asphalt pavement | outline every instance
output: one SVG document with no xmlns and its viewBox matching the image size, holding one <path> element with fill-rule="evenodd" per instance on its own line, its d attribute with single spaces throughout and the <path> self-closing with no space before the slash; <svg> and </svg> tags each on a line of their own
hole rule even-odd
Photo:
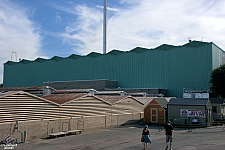
<svg viewBox="0 0 225 150">
<path fill-rule="evenodd" d="M 92 131 L 83 132 L 77 135 L 72 135 L 49 139 L 41 139 L 30 141 L 16 145 L 10 148 L 17 150 L 143 150 L 143 143 L 141 143 L 141 135 L 144 124 L 134 124 L 130 125 L 123 126 Z M 221 126 L 212 126 L 212 127 L 193 129 L 192 132 L 184 129 L 179 128 L 175 128 L 173 136 L 174 140 L 172 148 L 174 150 L 225 150 L 225 132 Z M 150 131 L 151 135 L 152 144 L 148 146 L 148 150 L 165 150 L 166 145 L 165 142 L 165 135 L 164 131 L 159 130 L 158 126 L 149 126 Z M 0 149 L 4 149 L 3 145 Z"/>
</svg>

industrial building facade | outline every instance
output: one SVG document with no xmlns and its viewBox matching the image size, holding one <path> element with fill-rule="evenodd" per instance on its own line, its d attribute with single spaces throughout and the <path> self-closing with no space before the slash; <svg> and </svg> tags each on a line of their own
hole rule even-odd
<svg viewBox="0 0 225 150">
<path fill-rule="evenodd" d="M 167 89 L 167 96 L 183 97 L 182 93 L 184 88 L 206 89 L 207 91 L 210 87 L 210 83 L 209 83 L 212 70 L 218 67 L 225 62 L 225 52 L 212 42 L 205 42 L 193 41 L 181 46 L 173 46 L 164 44 L 153 49 L 142 48 L 138 47 L 126 52 L 117 50 L 113 50 L 105 54 L 101 54 L 93 52 L 85 56 L 81 56 L 73 54 L 71 56 L 64 58 L 56 56 L 50 59 L 37 58 L 35 61 L 24 60 L 24 59 L 18 62 L 7 61 L 4 65 L 3 87 L 35 86 L 41 86 L 44 82 L 63 81 L 90 80 L 95 80 L 104 79 L 116 81 L 118 87 L 125 88 L 152 88 Z"/>
</svg>

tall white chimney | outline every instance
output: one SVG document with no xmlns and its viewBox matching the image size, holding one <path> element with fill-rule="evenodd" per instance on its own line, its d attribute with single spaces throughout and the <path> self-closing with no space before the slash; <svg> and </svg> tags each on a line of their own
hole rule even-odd
<svg viewBox="0 0 225 150">
<path fill-rule="evenodd" d="M 103 26 L 103 54 L 107 53 L 106 52 L 106 42 L 107 44 L 106 39 L 106 33 L 107 19 L 107 0 L 104 0 L 104 11 Z"/>
</svg>

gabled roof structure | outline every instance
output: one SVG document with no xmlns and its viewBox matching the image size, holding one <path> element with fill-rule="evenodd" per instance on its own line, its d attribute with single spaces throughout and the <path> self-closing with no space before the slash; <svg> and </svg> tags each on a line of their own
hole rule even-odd
<svg viewBox="0 0 225 150">
<path fill-rule="evenodd" d="M 43 98 L 58 104 L 61 105 L 65 105 L 72 102 L 72 101 L 76 101 L 82 98 L 88 97 L 92 97 L 96 99 L 101 101 L 110 105 L 112 104 L 110 100 L 114 98 L 109 98 L 113 96 L 96 96 L 91 94 L 81 93 L 72 93 L 70 94 L 53 94 L 42 96 L 42 98 Z"/>
<path fill-rule="evenodd" d="M 92 52 L 87 55 L 85 56 L 87 57 L 91 57 L 96 58 L 102 55 L 102 54 L 94 52 Z"/>
<path fill-rule="evenodd" d="M 132 98 L 133 99 L 139 103 L 142 104 L 142 103 L 131 96 L 114 96 L 110 95 L 112 96 L 100 95 L 95 96 L 97 97 L 112 104 L 113 105 L 118 103 L 128 98 Z"/>
<path fill-rule="evenodd" d="M 155 50 L 170 50 L 176 48 L 177 46 L 170 45 L 166 44 L 163 44 L 155 48 Z"/>
<path fill-rule="evenodd" d="M 17 63 L 17 62 L 12 61 L 8 61 L 4 64 L 9 65 L 13 65 Z"/>
<path fill-rule="evenodd" d="M 154 99 L 161 107 L 166 108 L 167 108 L 168 100 L 169 99 L 163 98 L 154 98 Z"/>
<path fill-rule="evenodd" d="M 66 58 L 74 59 L 78 59 L 82 57 L 82 56 L 74 54 L 73 54 L 68 57 Z"/>
<path fill-rule="evenodd" d="M 128 52 L 142 53 L 148 51 L 150 49 L 145 48 L 137 47 L 133 49 Z"/>
<path fill-rule="evenodd" d="M 0 95 L 0 99 L 3 99 L 1 100 L 0 101 L 3 101 L 4 98 L 10 97 L 15 96 L 16 97 L 18 95 L 26 95 L 40 100 L 43 101 L 56 105 L 60 105 L 59 104 L 49 100 L 42 98 L 38 96 L 36 96 L 27 92 L 21 91 L 7 91 L 9 92 L 1 93 Z M 19 102 L 19 99 L 18 100 Z M 29 104 L 29 101 L 28 102 Z"/>
<path fill-rule="evenodd" d="M 200 105 L 198 106 L 206 105 L 209 101 L 209 99 L 207 98 L 172 98 L 168 103 L 168 105 Z"/>
<path fill-rule="evenodd" d="M 196 48 L 207 45 L 209 43 L 206 42 L 196 41 L 192 41 L 188 43 L 183 45 L 183 47 L 187 47 Z"/>
<path fill-rule="evenodd" d="M 83 97 L 87 95 L 88 94 L 82 93 L 78 93 L 80 94 L 51 94 L 42 96 L 42 98 L 46 99 L 50 101 L 59 104 L 57 105 L 61 105 L 66 104 L 70 102 L 78 99 Z"/>
<path fill-rule="evenodd" d="M 107 55 L 112 55 L 117 56 L 122 54 L 126 52 L 118 50 L 113 50 L 109 52 L 108 51 Z"/>
<path fill-rule="evenodd" d="M 136 100 L 145 105 L 152 101 L 154 98 L 157 98 L 155 97 L 134 97 Z"/>
<path fill-rule="evenodd" d="M 27 64 L 31 62 L 32 62 L 32 61 L 24 59 L 23 58 L 20 62 L 20 63 Z"/>
<path fill-rule="evenodd" d="M 30 121 L 46 119 L 54 119 L 58 117 L 59 111 L 58 113 L 59 108 L 59 104 L 34 95 L 23 91 L 14 91 L 10 92 L 7 92 L 0 95 L 0 117 L 1 115 L 0 123 L 8 123 L 18 121 Z"/>
<path fill-rule="evenodd" d="M 27 92 L 31 94 L 38 95 L 42 95 L 43 93 L 43 89 L 47 88 L 45 87 L 47 86 L 26 86 L 24 87 L 14 87 L 4 88 L 0 88 L 0 93 L 3 93 L 13 91 L 22 91 Z M 53 93 L 57 91 L 57 90 L 51 87 L 48 87 Z"/>
<path fill-rule="evenodd" d="M 52 57 L 50 60 L 59 61 L 63 59 L 64 59 L 64 58 L 57 56 Z"/>
<path fill-rule="evenodd" d="M 47 61 L 49 59 L 40 58 L 38 58 L 33 61 L 37 62 L 41 62 L 40 63 Z"/>
<path fill-rule="evenodd" d="M 225 102 L 225 98 L 211 98 L 209 99 L 212 104 L 224 104 Z"/>
<path fill-rule="evenodd" d="M 155 102 L 157 103 L 163 108 L 167 108 L 167 105 L 169 101 L 171 98 L 167 97 L 152 97 L 150 101 L 148 101 L 148 102 L 144 109 L 148 107 L 148 105 L 152 103 L 153 101 L 157 101 Z"/>
</svg>

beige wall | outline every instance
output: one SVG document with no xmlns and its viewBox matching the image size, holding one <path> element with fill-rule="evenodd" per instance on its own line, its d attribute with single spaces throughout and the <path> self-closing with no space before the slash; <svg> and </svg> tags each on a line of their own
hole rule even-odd
<svg viewBox="0 0 225 150">
<path fill-rule="evenodd" d="M 130 97 L 127 98 L 122 100 L 116 103 L 111 106 L 112 108 L 113 109 L 117 111 L 115 112 L 118 112 L 123 111 L 120 113 L 124 113 L 125 112 L 130 113 L 143 112 L 144 106 L 143 104 L 134 99 Z"/>
<path fill-rule="evenodd" d="M 43 138 L 47 137 L 47 134 L 50 133 L 64 131 L 74 130 L 79 129 L 83 131 L 97 130 L 98 129 L 115 126 L 119 126 L 123 124 L 128 124 L 140 121 L 143 117 L 143 113 L 136 113 L 134 114 L 130 113 L 128 114 L 118 115 L 96 116 L 87 117 L 73 118 L 62 119 L 52 120 L 29 121 L 23 122 L 19 122 L 18 127 L 18 128 L 23 134 L 25 130 L 27 133 L 27 138 L 26 140 L 28 141 L 36 139 Z M 0 138 L 2 138 L 6 134 L 12 133 L 13 127 L 15 123 L 3 123 L 5 124 L 0 124 Z M 13 135 L 13 137 L 18 139 L 18 142 L 22 141 L 21 140 L 21 133 L 19 132 L 16 130 Z"/>
</svg>

